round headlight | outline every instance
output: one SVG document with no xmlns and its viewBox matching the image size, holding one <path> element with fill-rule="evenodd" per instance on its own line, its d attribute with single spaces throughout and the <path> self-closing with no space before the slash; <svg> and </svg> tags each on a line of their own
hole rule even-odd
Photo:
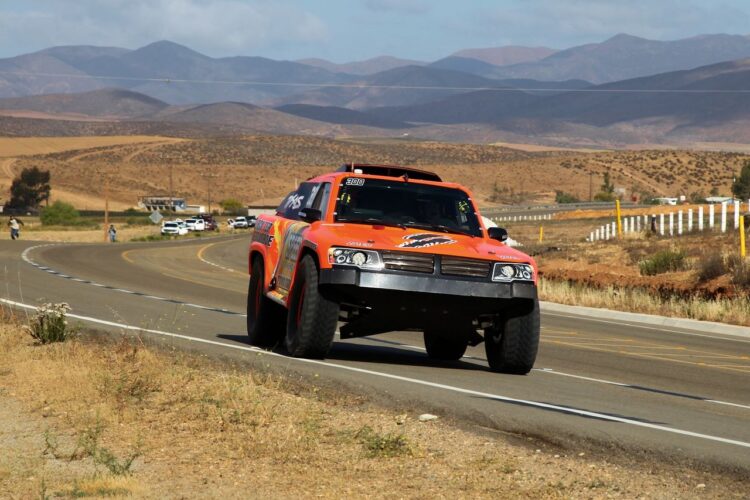
<svg viewBox="0 0 750 500">
<path fill-rule="evenodd" d="M 339 254 L 339 255 L 335 257 L 335 259 L 336 263 L 341 264 L 342 264 L 346 263 L 346 259 L 347 260 L 345 255 Z"/>
<path fill-rule="evenodd" d="M 333 251 L 333 255 L 336 257 L 337 257 L 343 254 L 345 252 L 341 249 L 336 249 Z"/>
<path fill-rule="evenodd" d="M 515 270 L 513 266 L 509 265 L 504 265 L 500 267 L 500 273 L 503 277 L 508 279 L 512 278 L 515 274 Z"/>
<path fill-rule="evenodd" d="M 367 261 L 367 256 L 365 253 L 361 252 L 355 252 L 351 257 L 351 262 L 355 265 L 360 266 L 364 265 Z"/>
</svg>

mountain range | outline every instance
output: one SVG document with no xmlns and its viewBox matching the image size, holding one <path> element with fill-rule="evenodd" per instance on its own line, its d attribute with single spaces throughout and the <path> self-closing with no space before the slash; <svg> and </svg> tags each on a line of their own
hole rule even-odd
<svg viewBox="0 0 750 500">
<path fill-rule="evenodd" d="M 359 133 L 371 135 L 406 134 L 429 138 L 480 141 L 522 137 L 534 142 L 612 145 L 696 140 L 747 141 L 750 137 L 750 37 L 720 34 L 663 42 L 620 34 L 602 42 L 557 51 L 542 47 L 507 47 L 462 50 L 431 63 L 387 56 L 342 64 L 316 59 L 281 61 L 252 56 L 213 58 L 169 41 L 156 42 L 135 50 L 112 47 L 76 46 L 56 47 L 0 60 L 0 114 L 28 113 L 84 119 L 208 124 L 246 132 L 334 135 L 338 133 Z"/>
</svg>

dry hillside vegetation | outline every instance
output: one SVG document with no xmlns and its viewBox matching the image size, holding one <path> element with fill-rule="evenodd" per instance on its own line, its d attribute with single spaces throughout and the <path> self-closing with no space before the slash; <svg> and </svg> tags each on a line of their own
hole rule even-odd
<svg viewBox="0 0 750 500">
<path fill-rule="evenodd" d="M 509 203 L 548 203 L 554 201 L 555 190 L 572 193 L 582 199 L 588 199 L 589 185 L 597 192 L 604 172 L 609 170 L 614 185 L 646 196 L 700 193 L 707 195 L 713 188 L 728 194 L 732 177 L 747 156 L 735 153 L 668 151 L 622 151 L 587 153 L 566 151 L 527 152 L 496 146 L 379 139 L 365 140 L 341 140 L 296 136 L 249 136 L 245 137 L 189 139 L 177 142 L 127 144 L 80 149 L 17 159 L 14 170 L 33 165 L 51 169 L 53 176 L 53 193 L 85 193 L 93 203 L 103 195 L 102 171 L 110 176 L 112 199 L 124 206 L 134 205 L 139 196 L 168 193 L 170 168 L 173 172 L 175 194 L 186 197 L 191 203 L 207 204 L 209 196 L 214 201 L 233 197 L 247 204 L 275 204 L 301 180 L 330 170 L 345 162 L 404 164 L 436 171 L 445 179 L 468 185 L 482 205 Z"/>
<path fill-rule="evenodd" d="M 19 326 L 0 324 L 0 445 L 0 489 L 11 498 L 51 497 L 224 498 L 246 497 L 269 498 L 341 498 L 364 497 L 395 498 L 637 498 L 742 497 L 748 488 L 747 479 L 689 466 L 668 466 L 655 459 L 641 457 L 632 461 L 619 452 L 612 460 L 585 449 L 562 449 L 524 437 L 462 431 L 443 420 L 418 422 L 419 412 L 408 408 L 385 409 L 366 400 L 325 386 L 321 378 L 296 383 L 262 371 L 263 358 L 254 355 L 240 367 L 173 350 L 161 352 L 147 348 L 137 339 L 123 339 L 116 344 L 75 341 L 44 346 L 34 345 Z"/>
</svg>

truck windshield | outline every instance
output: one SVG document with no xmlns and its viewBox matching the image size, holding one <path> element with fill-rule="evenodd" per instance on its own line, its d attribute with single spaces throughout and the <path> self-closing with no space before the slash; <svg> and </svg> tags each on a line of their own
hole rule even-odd
<svg viewBox="0 0 750 500">
<path fill-rule="evenodd" d="M 459 189 L 399 181 L 345 177 L 340 185 L 334 217 L 336 221 L 369 224 L 378 224 L 401 227 L 412 227 L 435 231 L 465 234 L 475 236 L 482 236 L 474 206 L 466 193 Z"/>
</svg>

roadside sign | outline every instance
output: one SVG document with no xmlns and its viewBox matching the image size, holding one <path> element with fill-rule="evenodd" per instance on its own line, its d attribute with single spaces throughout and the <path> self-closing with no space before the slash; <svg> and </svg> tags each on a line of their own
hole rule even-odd
<svg viewBox="0 0 750 500">
<path fill-rule="evenodd" d="M 163 218 L 163 216 L 157 211 L 153 211 L 149 217 L 153 224 L 158 224 Z"/>
</svg>

